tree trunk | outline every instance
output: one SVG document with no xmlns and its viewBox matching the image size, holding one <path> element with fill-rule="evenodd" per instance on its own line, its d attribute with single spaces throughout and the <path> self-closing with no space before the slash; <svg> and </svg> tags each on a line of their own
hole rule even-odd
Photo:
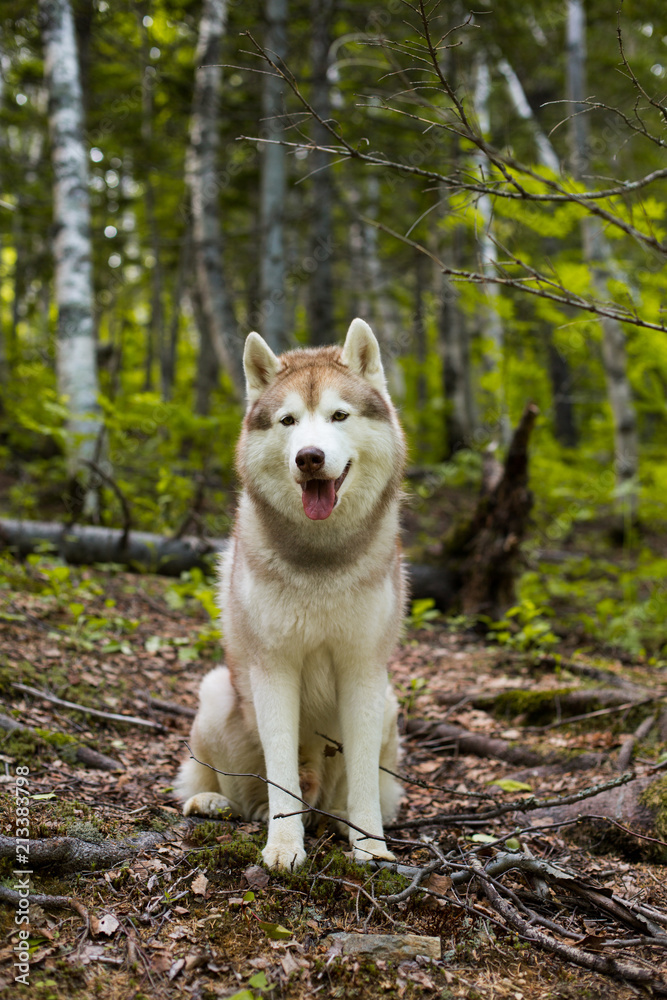
<svg viewBox="0 0 667 1000">
<path fill-rule="evenodd" d="M 504 334 L 496 303 L 499 293 L 498 286 L 491 281 L 485 289 L 487 300 L 486 306 L 482 311 L 482 330 L 484 338 L 489 342 L 489 349 L 485 356 L 485 367 L 488 372 L 498 372 L 502 363 Z M 478 252 L 480 260 L 479 269 L 485 276 L 496 277 L 497 273 L 496 265 L 497 257 L 496 247 L 492 238 L 492 202 L 490 196 L 483 194 L 478 197 L 477 208 L 480 219 L 477 236 Z M 491 84 L 487 60 L 480 56 L 476 68 L 474 104 L 481 134 L 488 137 L 490 131 L 489 100 Z M 477 152 L 475 159 L 478 174 L 483 178 L 486 168 L 486 158 L 483 153 Z M 503 412 L 504 406 L 501 392 L 497 390 L 492 393 L 494 404 Z"/>
<path fill-rule="evenodd" d="M 58 389 L 68 399 L 67 446 L 68 471 L 71 477 L 89 480 L 87 461 L 93 459 L 100 427 L 93 308 L 92 266 L 88 180 L 88 152 L 83 140 L 82 100 L 72 13 L 68 0 L 40 0 L 40 11 L 44 32 L 45 74 L 49 95 L 49 121 L 54 179 L 54 225 L 55 287 L 58 312 L 57 351 Z"/>
<path fill-rule="evenodd" d="M 199 334 L 199 351 L 197 361 L 197 367 L 195 393 L 195 413 L 204 416 L 210 414 L 210 400 L 211 394 L 217 383 L 219 375 L 219 367 L 210 337 L 210 331 L 207 323 L 198 289 L 194 287 L 190 293 L 190 300 L 195 321 Z"/>
<path fill-rule="evenodd" d="M 223 242 L 219 202 L 219 131 L 222 82 L 221 59 L 222 41 L 226 26 L 227 0 L 204 0 L 197 47 L 193 107 L 190 125 L 190 143 L 186 159 L 186 176 L 191 198 L 195 276 L 210 337 L 220 364 L 228 373 L 236 390 L 240 394 L 243 378 L 241 362 L 242 345 L 239 340 L 224 273 Z"/>
<path fill-rule="evenodd" d="M 262 326 L 261 331 L 266 341 L 277 354 L 287 349 L 285 288 L 284 209 L 286 193 L 286 148 L 272 141 L 261 146 L 262 163 L 260 197 L 261 258 L 260 265 L 260 290 Z M 284 112 L 283 90 L 285 85 L 280 77 L 268 73 L 263 76 L 262 113 L 264 119 L 262 133 L 266 138 L 279 139 L 285 127 L 282 119 Z M 264 45 L 272 59 L 281 65 L 287 56 L 287 0 L 266 0 L 265 11 L 267 26 Z"/>
<path fill-rule="evenodd" d="M 572 389 L 572 376 L 567 359 L 555 346 L 552 330 L 541 322 L 538 334 L 542 333 L 547 344 L 548 368 L 552 388 L 554 415 L 554 432 L 557 439 L 567 447 L 576 447 L 578 438 L 571 395 Z M 497 65 L 505 79 L 509 95 L 516 112 L 531 125 L 540 164 L 555 174 L 560 175 L 560 161 L 548 137 L 544 134 L 535 118 L 520 81 L 508 61 L 502 58 Z M 557 249 L 556 240 L 544 240 L 544 254 L 548 259 Z"/>
<path fill-rule="evenodd" d="M 528 487 L 528 442 L 539 411 L 533 403 L 527 405 L 510 443 L 502 474 L 495 478 L 490 490 L 482 494 L 471 517 L 454 527 L 443 541 L 439 560 L 431 567 L 411 566 L 409 571 L 413 590 L 434 598 L 440 609 L 458 608 L 466 614 L 485 614 L 496 620 L 515 602 L 514 584 L 520 563 L 520 544 L 526 530 L 533 497 Z"/>
<path fill-rule="evenodd" d="M 428 404 L 428 391 L 426 375 L 427 347 L 424 307 L 424 270 L 425 258 L 423 254 L 418 252 L 415 258 L 415 283 L 413 324 L 414 350 L 417 369 L 416 378 L 417 419 L 419 428 L 418 441 L 418 447 L 421 459 L 425 459 L 425 452 L 428 446 L 426 431 L 426 412 Z"/>
<path fill-rule="evenodd" d="M 602 357 L 609 401 L 613 418 L 616 479 L 621 499 L 621 509 L 632 518 L 636 511 L 637 495 L 635 482 L 639 465 L 637 422 L 628 375 L 628 367 L 625 332 L 621 324 L 610 317 L 600 317 L 602 332 Z M 569 117 L 572 173 L 577 180 L 585 177 L 589 167 L 590 136 L 587 109 L 581 102 L 586 99 L 586 27 L 583 0 L 567 0 L 567 97 L 571 104 Z M 613 262 L 611 250 L 605 239 L 601 223 L 596 217 L 588 216 L 582 220 L 582 254 L 590 268 L 592 286 L 598 298 L 608 298 L 608 283 L 613 274 Z"/>
<path fill-rule="evenodd" d="M 363 236 L 365 261 L 368 277 L 368 287 L 372 324 L 380 343 L 389 385 L 394 398 L 400 400 L 404 398 L 405 390 L 403 370 L 398 360 L 407 344 L 401 342 L 402 333 L 398 322 L 396 305 L 392 295 L 390 279 L 383 270 L 378 247 L 378 229 L 372 222 L 364 223 Z M 377 176 L 369 172 L 366 179 L 368 204 L 367 213 L 369 220 L 377 220 L 380 215 L 380 183 Z"/>
<path fill-rule="evenodd" d="M 143 74 L 141 117 L 141 135 L 147 158 L 145 177 L 145 207 L 151 251 L 154 262 L 150 272 L 151 300 L 151 310 L 146 332 L 147 344 L 145 367 L 144 390 L 149 392 L 153 387 L 153 371 L 156 355 L 164 339 L 163 281 L 162 258 L 157 220 L 155 187 L 153 182 L 154 140 L 153 126 L 154 112 L 153 89 L 156 77 L 154 68 L 150 63 L 148 36 L 141 17 L 139 23 L 142 40 Z"/>
<path fill-rule="evenodd" d="M 440 314 L 440 342 L 443 366 L 443 393 L 445 401 L 445 448 L 443 456 L 447 460 L 459 449 L 470 446 L 474 425 L 474 413 L 471 381 L 470 348 L 465 317 L 458 303 L 458 292 L 455 285 L 447 276 L 442 276 L 442 302 Z M 451 234 L 450 256 L 454 267 L 462 266 L 462 233 L 460 227 L 456 227 Z"/>
<path fill-rule="evenodd" d="M 335 340 L 332 264 L 333 243 L 333 187 L 330 155 L 317 149 L 311 153 L 312 188 L 310 259 L 312 268 L 308 285 L 308 314 L 310 343 L 314 345 L 329 344 Z M 322 119 L 331 118 L 330 88 L 328 76 L 332 21 L 335 9 L 335 0 L 311 0 L 312 41 L 311 46 L 312 81 L 311 104 Z M 313 128 L 313 140 L 316 145 L 327 145 L 331 137 L 322 125 L 315 121 Z"/>
</svg>

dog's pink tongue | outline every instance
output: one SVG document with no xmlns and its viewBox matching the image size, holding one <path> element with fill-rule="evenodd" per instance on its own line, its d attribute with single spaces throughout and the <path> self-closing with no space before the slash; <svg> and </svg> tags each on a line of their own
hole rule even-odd
<svg viewBox="0 0 667 1000">
<path fill-rule="evenodd" d="M 302 492 L 302 500 L 305 513 L 311 520 L 325 520 L 331 513 L 335 504 L 336 497 L 334 480 L 310 480 L 305 485 Z"/>
</svg>

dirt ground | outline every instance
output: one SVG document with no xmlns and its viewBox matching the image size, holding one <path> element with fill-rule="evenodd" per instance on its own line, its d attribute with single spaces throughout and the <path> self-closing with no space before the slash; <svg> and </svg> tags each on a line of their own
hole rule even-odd
<svg viewBox="0 0 667 1000">
<path fill-rule="evenodd" d="M 445 856 L 451 866 L 434 870 L 410 893 L 411 876 L 357 866 L 346 855 L 347 844 L 327 831 L 324 820 L 307 835 L 308 861 L 296 874 L 263 872 L 260 853 L 265 833 L 259 823 L 183 820 L 171 790 L 191 721 L 172 706 L 195 709 L 200 678 L 222 655 L 201 604 L 166 580 L 108 570 L 73 571 L 46 591 L 40 567 L 0 593 L 0 710 L 32 730 L 0 734 L 0 784 L 4 839 L 17 836 L 16 779 L 26 767 L 33 892 L 75 900 L 60 907 L 49 901 L 29 905 L 29 985 L 16 985 L 14 964 L 23 944 L 12 896 L 1 903 L 0 996 L 60 998 L 373 997 L 511 998 L 515 1000 L 634 997 L 644 989 L 667 996 L 666 809 L 658 804 L 637 836 L 604 819 L 577 820 L 597 813 L 583 800 L 554 826 L 552 814 L 530 810 L 532 800 L 566 796 L 619 777 L 619 755 L 635 733 L 631 768 L 646 783 L 665 774 L 659 763 L 666 746 L 659 701 L 665 697 L 667 671 L 645 662 L 625 663 L 579 653 L 518 653 L 489 643 L 462 622 L 438 619 L 408 631 L 390 666 L 402 705 L 404 801 L 392 833 L 399 862 L 419 869 Z M 478 879 L 453 884 L 452 871 L 487 865 L 507 849 L 569 874 L 556 881 L 515 868 L 491 881 L 527 927 L 513 926 Z M 441 958 L 385 952 L 349 954 L 334 933 L 437 937 Z M 542 755 L 544 764 L 466 752 L 466 741 L 437 729 L 446 723 L 518 751 Z M 606 973 L 580 967 L 530 936 L 533 930 L 608 963 Z M 53 850 L 68 837 L 88 851 L 70 872 L 58 852 L 40 866 L 34 840 Z M 152 846 L 103 863 L 105 849 L 142 832 L 154 834 Z M 81 705 L 144 720 L 128 724 L 49 702 L 24 686 Z M 578 714 L 565 709 L 566 693 L 619 690 L 624 698 L 591 699 Z M 3 839 L 2 887 L 11 890 L 18 882 L 15 842 Z M 102 770 L 74 759 L 81 743 L 118 761 L 116 770 Z M 634 980 L 620 978 L 611 959 L 638 972 Z M 561 724 L 568 713 L 588 716 L 578 723 Z M 585 767 L 567 763 L 587 754 Z"/>
</svg>

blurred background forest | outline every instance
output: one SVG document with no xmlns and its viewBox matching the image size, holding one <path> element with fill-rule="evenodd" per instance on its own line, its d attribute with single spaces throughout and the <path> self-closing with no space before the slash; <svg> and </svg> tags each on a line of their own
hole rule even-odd
<svg viewBox="0 0 667 1000">
<path fill-rule="evenodd" d="M 495 629 L 499 639 L 517 647 L 549 646 L 556 631 L 653 659 L 665 653 L 667 553 L 663 535 L 667 494 L 665 272 L 667 22 L 659 0 L 629 0 L 619 10 L 601 0 L 527 0 L 514 4 L 417 3 L 327 0 L 45 1 L 32 6 L 1 0 L 0 121 L 0 515 L 133 526 L 170 534 L 184 530 L 226 536 L 235 506 L 234 447 L 244 406 L 240 361 L 245 334 L 256 329 L 278 350 L 340 341 L 356 314 L 370 321 L 381 342 L 392 391 L 409 437 L 412 481 L 407 517 L 409 554 L 437 558 L 443 536 L 475 500 L 489 448 L 501 455 L 527 401 L 541 410 L 531 441 L 530 476 L 535 502 L 515 605 Z"/>
</svg>

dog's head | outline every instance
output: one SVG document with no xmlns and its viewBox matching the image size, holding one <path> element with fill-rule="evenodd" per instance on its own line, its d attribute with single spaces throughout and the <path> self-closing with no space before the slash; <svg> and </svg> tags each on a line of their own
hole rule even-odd
<svg viewBox="0 0 667 1000">
<path fill-rule="evenodd" d="M 244 355 L 248 405 L 238 452 L 239 469 L 245 485 L 288 516 L 324 521 L 341 508 L 360 516 L 370 512 L 389 481 L 401 473 L 404 459 L 404 443 L 397 417 L 388 395 L 378 342 L 368 324 L 357 318 L 350 325 L 343 347 L 328 347 L 293 351 L 277 357 L 258 333 L 248 334 Z"/>
</svg>

